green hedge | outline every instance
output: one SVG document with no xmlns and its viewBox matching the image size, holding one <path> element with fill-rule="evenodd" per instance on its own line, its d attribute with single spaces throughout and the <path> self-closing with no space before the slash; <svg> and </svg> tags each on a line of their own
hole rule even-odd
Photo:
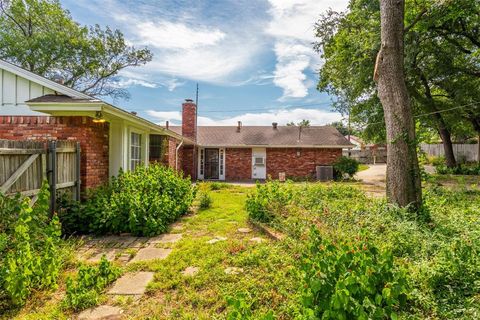
<svg viewBox="0 0 480 320">
<path fill-rule="evenodd" d="M 174 170 L 161 165 L 151 165 L 147 167 L 141 165 L 133 171 L 121 172 L 106 185 L 90 191 L 87 202 L 79 206 L 70 206 L 61 210 L 61 218 L 64 225 L 64 230 L 69 233 L 93 233 L 97 234 L 120 233 L 131 233 L 137 235 L 150 236 L 166 232 L 168 225 L 187 212 L 195 196 L 196 190 L 189 179 L 185 178 Z"/>
</svg>

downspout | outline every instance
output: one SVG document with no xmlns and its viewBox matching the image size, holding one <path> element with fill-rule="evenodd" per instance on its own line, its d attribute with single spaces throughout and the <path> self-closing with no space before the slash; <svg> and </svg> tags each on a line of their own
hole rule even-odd
<svg viewBox="0 0 480 320">
<path fill-rule="evenodd" d="M 178 171 L 178 152 L 180 148 L 183 144 L 184 140 L 182 139 L 180 143 L 176 148 L 175 155 L 176 156 L 175 161 L 175 170 Z"/>
</svg>

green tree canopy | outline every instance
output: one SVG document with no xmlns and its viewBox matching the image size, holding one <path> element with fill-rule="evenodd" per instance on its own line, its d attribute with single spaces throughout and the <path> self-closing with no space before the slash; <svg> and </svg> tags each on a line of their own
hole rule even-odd
<svg viewBox="0 0 480 320">
<path fill-rule="evenodd" d="M 151 61 L 153 55 L 147 48 L 137 49 L 126 44 L 123 34 L 118 30 L 113 30 L 108 27 L 103 29 L 98 25 L 91 27 L 82 26 L 75 22 L 68 11 L 62 8 L 58 0 L 0 0 L 0 58 L 20 66 L 28 70 L 52 79 L 61 76 L 64 80 L 64 84 L 92 96 L 109 96 L 113 98 L 128 98 L 128 91 L 118 86 L 116 77 L 121 70 L 128 67 L 139 66 Z"/>
<path fill-rule="evenodd" d="M 465 136 L 467 130 L 472 134 L 472 128 L 480 132 L 480 106 L 474 103 L 480 101 L 480 2 L 476 0 L 407 0 L 405 19 L 405 71 L 407 87 L 411 97 L 417 121 L 423 126 L 434 128 L 445 143 L 453 135 Z M 316 26 L 317 41 L 315 47 L 325 61 L 320 71 L 319 90 L 328 92 L 339 97 L 335 107 L 343 113 L 351 112 L 352 121 L 365 125 L 364 136 L 367 140 L 376 141 L 385 139 L 383 112 L 373 79 L 376 56 L 380 48 L 380 8 L 378 0 L 351 0 L 347 11 L 343 12 L 328 11 L 322 15 Z"/>
</svg>

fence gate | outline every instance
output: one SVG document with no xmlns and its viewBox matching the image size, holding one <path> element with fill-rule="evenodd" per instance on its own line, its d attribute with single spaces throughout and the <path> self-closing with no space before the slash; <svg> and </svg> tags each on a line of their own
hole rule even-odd
<svg viewBox="0 0 480 320">
<path fill-rule="evenodd" d="M 51 195 L 50 204 L 51 212 L 54 212 L 56 203 L 57 191 L 61 191 L 71 189 L 73 198 L 80 201 L 80 188 L 81 184 L 80 175 L 80 143 L 73 141 L 49 141 L 45 142 L 33 141 L 22 141 L 0 140 L 0 192 L 6 194 L 12 194 L 19 193 L 25 196 L 32 197 L 32 205 L 36 200 L 40 189 L 44 180 L 48 180 Z"/>
</svg>

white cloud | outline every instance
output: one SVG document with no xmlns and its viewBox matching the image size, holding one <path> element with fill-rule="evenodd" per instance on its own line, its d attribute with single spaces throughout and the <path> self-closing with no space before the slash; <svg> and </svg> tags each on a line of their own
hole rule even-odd
<svg viewBox="0 0 480 320">
<path fill-rule="evenodd" d="M 316 70 L 319 66 L 320 62 L 318 56 L 314 51 L 311 44 L 314 40 L 314 25 L 320 14 L 329 8 L 337 10 L 344 10 L 349 0 L 268 0 L 271 6 L 270 13 L 272 18 L 266 32 L 275 39 L 275 53 L 277 58 L 277 62 L 274 74 L 274 84 L 283 89 L 283 96 L 278 100 L 282 101 L 289 98 L 302 98 L 308 96 L 308 89 L 311 84 L 307 79 L 305 72 L 308 69 Z"/>
<path fill-rule="evenodd" d="M 235 126 L 239 120 L 245 125 L 269 125 L 273 122 L 277 122 L 282 126 L 291 121 L 298 122 L 304 119 L 310 120 L 312 125 L 322 125 L 343 119 L 339 113 L 313 109 L 308 109 L 296 108 L 298 109 L 282 110 L 275 110 L 259 113 L 247 113 L 240 115 L 221 119 L 217 119 L 201 116 L 198 117 L 198 125 Z M 168 120 L 172 123 L 181 123 L 182 116 L 180 111 L 164 112 L 150 110 L 146 112 L 148 114 L 161 124 Z"/>
<path fill-rule="evenodd" d="M 156 83 L 143 80 L 139 79 L 129 78 L 123 78 L 123 77 L 116 81 L 115 84 L 116 86 L 122 88 L 127 88 L 133 86 L 141 86 L 149 88 L 157 88 L 158 84 Z"/>
<path fill-rule="evenodd" d="M 226 34 L 218 29 L 205 27 L 206 26 L 190 27 L 181 23 L 174 23 L 166 21 L 147 21 L 137 25 L 136 27 L 140 40 L 142 43 L 153 47 L 165 49 L 178 49 L 189 50 L 201 47 L 216 45 L 220 41 L 225 38 Z"/>
</svg>

